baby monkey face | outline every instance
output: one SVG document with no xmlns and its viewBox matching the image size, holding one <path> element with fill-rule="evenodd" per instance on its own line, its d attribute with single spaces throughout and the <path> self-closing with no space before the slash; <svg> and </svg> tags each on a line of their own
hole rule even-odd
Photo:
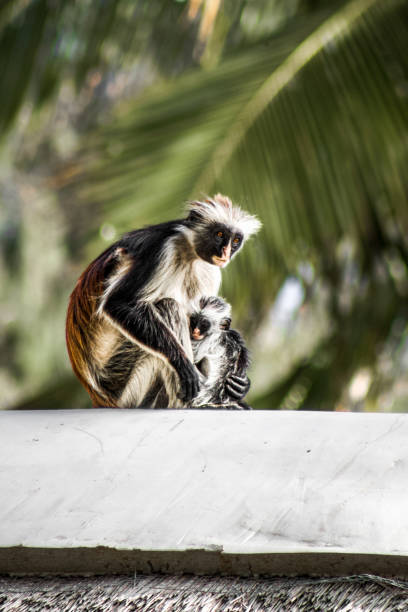
<svg viewBox="0 0 408 612">
<path fill-rule="evenodd" d="M 193 340 L 201 340 L 208 335 L 211 331 L 211 323 L 209 319 L 199 313 L 193 313 L 190 318 L 190 335 Z"/>
<path fill-rule="evenodd" d="M 193 313 L 190 318 L 190 334 L 192 339 L 198 341 L 203 339 L 214 332 L 219 332 L 229 330 L 231 321 L 230 317 L 224 317 L 221 319 L 214 322 L 201 313 Z"/>
</svg>

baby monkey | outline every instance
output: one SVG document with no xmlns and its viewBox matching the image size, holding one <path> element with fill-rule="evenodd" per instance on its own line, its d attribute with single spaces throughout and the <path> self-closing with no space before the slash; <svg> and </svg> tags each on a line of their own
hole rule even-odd
<svg viewBox="0 0 408 612">
<path fill-rule="evenodd" d="M 242 410 L 252 409 L 242 400 L 250 388 L 250 382 L 246 374 L 249 364 L 249 353 L 239 332 L 230 328 L 231 320 L 231 306 L 219 297 L 201 297 L 199 304 L 199 310 L 190 315 L 190 332 L 195 365 L 202 375 L 199 394 L 190 405 L 194 408 L 218 408 Z"/>
</svg>

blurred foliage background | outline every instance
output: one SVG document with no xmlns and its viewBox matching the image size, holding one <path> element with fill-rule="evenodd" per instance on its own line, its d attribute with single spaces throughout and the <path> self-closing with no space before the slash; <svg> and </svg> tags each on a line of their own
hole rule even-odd
<svg viewBox="0 0 408 612">
<path fill-rule="evenodd" d="M 233 305 L 233 324 L 244 332 L 253 355 L 251 402 L 255 408 L 334 410 L 406 411 L 408 407 L 408 1 L 396 0 L 5 0 L 0 5 L 0 384 L 2 408 L 65 408 L 90 406 L 88 398 L 71 372 L 64 344 L 64 320 L 69 294 L 85 265 L 120 234 L 135 227 L 180 216 L 185 200 L 221 191 L 261 218 L 264 229 L 224 273 L 222 293 Z"/>
</svg>

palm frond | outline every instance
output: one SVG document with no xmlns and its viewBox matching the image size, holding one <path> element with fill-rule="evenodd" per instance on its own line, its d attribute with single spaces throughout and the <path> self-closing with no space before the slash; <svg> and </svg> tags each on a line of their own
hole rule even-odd
<svg viewBox="0 0 408 612">
<path fill-rule="evenodd" d="M 277 33 L 228 47 L 220 64 L 207 71 L 196 69 L 169 82 L 161 81 L 136 99 L 109 106 L 111 118 L 98 125 L 98 116 L 78 126 L 76 136 L 83 134 L 79 153 L 58 165 L 45 188 L 58 195 L 60 208 L 54 207 L 69 222 L 69 246 L 78 270 L 107 245 L 104 240 L 131 228 L 180 215 L 182 202 L 206 192 L 222 191 L 262 218 L 264 230 L 225 272 L 223 292 L 233 305 L 234 318 L 246 329 L 255 328 L 265 317 L 283 279 L 307 262 L 317 280 L 329 288 L 329 304 L 335 325 L 324 370 L 320 358 L 298 368 L 298 373 L 266 400 L 291 397 L 291 388 L 307 378 L 303 388 L 311 407 L 324 406 L 341 388 L 354 369 L 374 360 L 395 316 L 408 320 L 401 307 L 407 286 L 408 252 L 407 236 L 408 76 L 408 4 L 403 0 L 343 0 L 296 17 Z M 99 29 L 100 2 L 69 3 L 34 1 L 7 3 L 0 11 L 0 67 L 4 91 L 0 119 L 3 135 L 15 122 L 20 108 L 37 109 L 65 82 L 85 82 L 94 69 L 107 88 L 111 70 L 135 70 L 141 49 L 149 48 L 152 65 L 167 67 L 175 60 L 174 73 L 194 63 L 192 53 L 198 24 L 188 29 L 179 17 L 169 29 L 168 20 L 183 14 L 183 3 L 109 0 Z M 37 358 L 39 345 L 55 344 L 51 357 L 59 350 L 50 330 L 63 329 L 63 310 L 75 273 L 70 262 L 68 276 L 55 282 L 54 310 L 37 294 L 37 310 L 28 307 L 24 312 L 30 314 L 20 332 L 19 362 L 41 386 L 48 364 Z M 354 258 L 351 281 L 357 300 L 346 316 L 339 311 L 338 298 L 343 289 L 342 248 L 351 244 Z M 72 401 L 76 390 L 63 374 L 67 367 L 61 360 L 55 370 L 62 380 L 32 399 L 32 406 L 57 401 L 59 388 Z M 24 289 L 14 295 L 24 297 L 21 312 L 29 302 L 29 278 L 24 279 Z M 330 384 L 321 385 L 318 378 L 323 371 Z M 342 325 L 348 331 L 346 341 L 340 342 Z M 389 300 L 376 300 L 376 295 L 389 293 Z M 172 36 L 162 44 L 163 34 L 171 29 Z M 374 326 L 378 331 L 368 343 L 369 332 Z M 26 213 L 32 208 L 27 194 Z M 385 273 L 387 282 L 376 282 Z"/>
<path fill-rule="evenodd" d="M 362 257 L 371 257 L 381 240 L 404 239 L 408 222 L 406 205 L 407 125 L 408 121 L 406 88 L 408 16 L 405 1 L 355 0 L 325 11 L 307 15 L 279 34 L 224 61 L 218 68 L 207 74 L 193 73 L 170 85 L 161 86 L 137 103 L 121 109 L 120 116 L 88 139 L 73 180 L 63 188 L 62 196 L 76 201 L 78 207 L 95 203 L 97 224 L 106 219 L 120 232 L 128 228 L 130 218 L 135 225 L 178 214 L 181 202 L 203 191 L 223 191 L 259 214 L 264 223 L 264 234 L 226 276 L 225 290 L 242 315 L 266 308 L 288 269 L 295 270 L 298 262 L 308 258 L 322 269 L 325 258 L 334 258 L 337 242 L 346 235 L 356 241 Z M 244 297 L 239 279 L 247 278 Z M 91 247 L 94 252 L 100 248 L 100 241 Z M 378 236 L 379 226 L 385 235 Z"/>
</svg>

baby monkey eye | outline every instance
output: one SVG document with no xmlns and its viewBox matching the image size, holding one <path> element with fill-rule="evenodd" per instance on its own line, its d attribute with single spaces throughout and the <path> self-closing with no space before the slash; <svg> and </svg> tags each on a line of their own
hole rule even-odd
<svg viewBox="0 0 408 612">
<path fill-rule="evenodd" d="M 219 237 L 223 237 L 223 233 L 222 231 L 218 231 L 216 235 Z"/>
</svg>

